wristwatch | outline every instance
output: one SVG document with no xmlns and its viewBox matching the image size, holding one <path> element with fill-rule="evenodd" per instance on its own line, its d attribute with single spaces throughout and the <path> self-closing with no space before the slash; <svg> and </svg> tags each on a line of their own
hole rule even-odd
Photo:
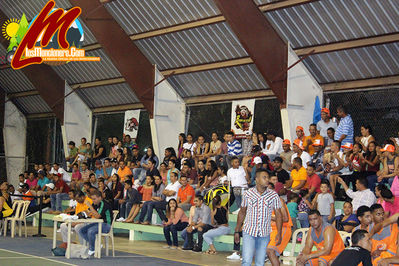
<svg viewBox="0 0 399 266">
<path fill-rule="evenodd" d="M 192 229 L 195 230 L 195 226 L 192 226 Z"/>
</svg>

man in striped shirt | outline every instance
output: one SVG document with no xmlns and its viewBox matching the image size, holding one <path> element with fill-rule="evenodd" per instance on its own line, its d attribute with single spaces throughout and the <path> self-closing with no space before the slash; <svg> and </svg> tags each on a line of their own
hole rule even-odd
<svg viewBox="0 0 399 266">
<path fill-rule="evenodd" d="M 281 242 L 282 220 L 281 203 L 278 194 L 272 190 L 268 189 L 269 179 L 270 176 L 268 170 L 260 168 L 256 172 L 256 186 L 247 190 L 243 197 L 241 207 L 237 219 L 237 224 L 235 230 L 234 238 L 235 242 L 239 242 L 239 232 L 244 222 L 242 231 L 243 237 L 243 244 L 242 265 L 247 266 L 252 265 L 253 258 L 255 254 L 255 265 L 258 266 L 264 265 L 266 254 L 266 249 L 270 240 L 271 226 L 271 216 L 274 209 L 275 212 L 277 231 L 276 239 L 275 240 L 278 246 Z"/>
<path fill-rule="evenodd" d="M 232 132 L 228 132 L 227 135 L 227 139 L 228 155 L 233 156 L 238 156 L 242 154 L 242 148 L 241 144 L 238 140 L 234 139 L 234 133 Z"/>
<path fill-rule="evenodd" d="M 340 118 L 341 118 L 335 133 L 334 139 L 339 141 L 342 143 L 349 143 L 353 144 L 354 133 L 353 122 L 353 121 L 350 115 L 348 114 L 343 106 L 339 106 L 337 109 L 337 113 Z"/>
</svg>

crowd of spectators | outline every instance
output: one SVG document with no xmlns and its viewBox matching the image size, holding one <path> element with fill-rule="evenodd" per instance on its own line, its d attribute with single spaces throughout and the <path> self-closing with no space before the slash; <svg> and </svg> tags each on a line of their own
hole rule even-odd
<svg viewBox="0 0 399 266">
<path fill-rule="evenodd" d="M 228 214 L 237 214 L 244 203 L 243 196 L 248 189 L 256 185 L 256 174 L 261 169 L 266 169 L 269 176 L 270 189 L 277 193 L 286 209 L 292 229 L 309 227 L 309 212 L 320 215 L 323 224 L 332 224 L 336 230 L 350 232 L 358 228 L 367 230 L 371 222 L 364 222 L 365 208 L 373 214 L 378 203 L 387 219 L 399 212 L 399 138 L 376 141 L 370 126 L 362 125 L 359 134 L 355 133 L 351 117 L 341 105 L 337 110 L 337 118 L 331 117 L 329 109 L 323 107 L 320 122 L 308 126 L 307 130 L 301 125 L 296 126 L 296 137 L 290 140 L 281 138 L 273 131 L 255 133 L 247 130 L 244 139 L 236 139 L 232 131 L 220 136 L 214 131 L 208 141 L 204 135 L 179 134 L 177 148 L 166 148 L 163 155 L 156 154 L 151 146 L 142 149 L 127 135 L 120 139 L 114 136 L 104 142 L 97 137 L 93 146 L 83 137 L 79 146 L 72 141 L 68 142 L 69 149 L 65 164 L 37 164 L 32 171 L 19 175 L 19 188 L 9 187 L 9 191 L 15 195 L 44 196 L 44 205 L 51 208 L 50 213 L 62 213 L 62 200 L 70 200 L 68 211 L 84 211 L 91 209 L 77 205 L 92 202 L 91 195 L 99 195 L 110 209 L 119 210 L 118 222 L 163 225 L 167 248 L 178 249 L 177 235 L 180 230 L 184 241 L 183 250 L 202 251 L 203 239 L 209 244 L 208 254 L 216 254 L 213 238 L 230 233 Z M 227 204 L 218 196 L 207 202 L 203 199 L 208 192 L 222 186 L 227 187 L 230 199 Z M 0 201 L 3 216 L 9 215 L 11 197 L 3 196 Z M 38 210 L 35 201 L 31 199 L 31 211 Z M 336 209 L 336 201 L 345 202 L 342 209 Z M 161 222 L 153 219 L 154 208 Z M 229 259 L 239 258 L 239 249 Z M 196 243 L 193 238 L 194 234 L 198 234 Z M 1 189 L 6 194 L 4 184 Z"/>
</svg>

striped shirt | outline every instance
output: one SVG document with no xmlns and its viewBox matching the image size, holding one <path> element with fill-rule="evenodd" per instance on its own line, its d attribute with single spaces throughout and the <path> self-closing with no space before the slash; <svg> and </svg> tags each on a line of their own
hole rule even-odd
<svg viewBox="0 0 399 266">
<path fill-rule="evenodd" d="M 248 234 L 254 237 L 265 237 L 270 235 L 271 231 L 271 219 L 273 210 L 277 209 L 282 208 L 282 205 L 278 195 L 275 191 L 268 189 L 261 195 L 260 195 L 255 186 L 247 190 L 243 196 L 241 207 L 246 207 L 246 217 L 244 222 L 243 231 Z"/>
<path fill-rule="evenodd" d="M 346 138 L 340 142 L 343 144 L 348 143 L 352 143 L 353 145 L 354 132 L 353 121 L 350 115 L 347 115 L 347 116 L 341 119 L 335 133 L 334 139 L 337 140 L 339 140 L 342 135 L 346 135 Z"/>
<path fill-rule="evenodd" d="M 230 142 L 227 143 L 228 151 L 228 155 L 235 156 L 241 155 L 242 153 L 242 148 L 241 144 L 238 140 L 234 140 L 234 141 L 230 143 Z"/>
</svg>

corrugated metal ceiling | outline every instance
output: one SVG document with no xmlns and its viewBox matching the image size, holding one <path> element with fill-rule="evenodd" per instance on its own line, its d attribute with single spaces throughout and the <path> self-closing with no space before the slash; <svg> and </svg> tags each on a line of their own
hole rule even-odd
<svg viewBox="0 0 399 266">
<path fill-rule="evenodd" d="M 86 53 L 87 56 L 96 56 L 101 58 L 100 62 L 71 62 L 67 64 L 59 66 L 54 66 L 53 69 L 64 79 L 70 84 L 73 84 L 97 80 L 101 80 L 119 77 L 122 75 L 120 73 L 112 63 L 109 57 L 108 57 L 103 49 L 98 49 Z"/>
<path fill-rule="evenodd" d="M 161 28 L 213 16 L 220 14 L 213 0 L 167 0 L 151 0 L 139 1 L 119 0 L 106 5 L 108 10 L 118 22 L 125 31 L 129 35 Z"/>
<path fill-rule="evenodd" d="M 35 90 L 35 88 L 31 82 L 29 80 L 23 73 L 21 70 L 14 70 L 11 68 L 6 69 L 0 70 L 0 85 L 1 89 L 5 89 L 3 90 L 8 93 L 12 93 Z"/>
<path fill-rule="evenodd" d="M 80 89 L 76 92 L 85 102 L 90 108 L 94 108 L 108 106 L 136 103 L 140 102 L 134 93 L 127 83 L 120 83 L 122 84 L 117 84 L 105 86 L 94 87 L 90 88 Z"/>
<path fill-rule="evenodd" d="M 150 38 L 139 40 L 135 42 L 151 62 L 158 65 L 161 70 L 170 68 L 174 68 L 211 62 L 219 61 L 247 56 L 246 52 L 235 35 L 226 23 L 219 23 L 197 28 L 191 29 Z"/>
<path fill-rule="evenodd" d="M 49 0 L 0 0 L 0 9 L 10 18 L 15 18 L 20 19 L 24 12 L 29 22 L 39 13 Z M 86 45 L 96 43 L 97 41 L 94 36 L 84 23 L 80 17 L 79 20 L 81 22 L 85 36 L 83 44 Z M 72 6 L 68 0 L 57 0 L 55 7 L 58 8 L 68 9 L 72 7 Z"/>
<path fill-rule="evenodd" d="M 399 75 L 399 43 L 393 43 L 389 44 L 352 49 L 314 55 L 310 56 L 303 61 L 307 67 L 317 79 L 319 83 L 326 83 L 362 79 L 379 77 L 395 75 Z"/>
<path fill-rule="evenodd" d="M 249 65 L 246 65 L 199 72 L 192 73 L 173 76 L 167 80 L 171 83 L 171 84 L 182 97 L 189 97 L 202 95 L 219 94 L 252 90 L 256 90 L 269 88 L 254 64 Z"/>
<path fill-rule="evenodd" d="M 265 13 L 266 17 L 274 24 L 274 28 L 278 30 L 283 37 L 290 42 L 294 48 L 303 47 L 366 37 L 390 33 L 399 31 L 399 1 L 385 0 L 330 0 L 326 1 L 318 1 Z"/>
<path fill-rule="evenodd" d="M 45 102 L 40 95 L 35 95 L 33 96 L 28 96 L 24 97 L 16 98 L 13 100 L 17 106 L 24 114 L 43 113 L 47 113 L 52 112 L 51 108 Z"/>
</svg>

